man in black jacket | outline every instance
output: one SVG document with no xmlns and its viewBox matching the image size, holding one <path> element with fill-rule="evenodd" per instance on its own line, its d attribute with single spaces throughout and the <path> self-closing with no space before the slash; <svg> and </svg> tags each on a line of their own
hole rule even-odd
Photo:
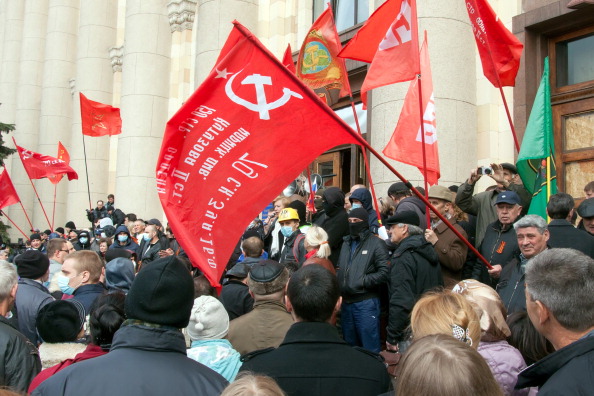
<svg viewBox="0 0 594 396">
<path fill-rule="evenodd" d="M 399 346 L 406 342 L 408 338 L 406 330 L 410 324 L 410 314 L 414 305 L 424 292 L 443 285 L 443 278 L 437 254 L 431 244 L 424 239 L 424 230 L 419 227 L 419 217 L 414 211 L 403 211 L 387 219 L 386 224 L 391 242 L 398 246 L 392 255 L 389 282 L 389 319 L 387 330 L 386 346 L 388 350 L 399 351 Z"/>
<path fill-rule="evenodd" d="M 572 248 L 582 252 L 592 258 L 594 258 L 594 236 L 582 230 L 576 229 L 568 220 L 573 216 L 575 203 L 571 195 L 564 193 L 558 193 L 550 196 L 547 206 L 547 213 L 551 220 L 548 225 L 548 229 L 550 234 L 549 242 L 549 246 L 553 248 Z"/>
<path fill-rule="evenodd" d="M 343 242 L 343 238 L 349 234 L 349 230 L 348 215 L 344 208 L 345 198 L 345 194 L 337 187 L 331 187 L 324 190 L 322 196 L 322 201 L 323 213 L 314 221 L 314 225 L 318 225 L 326 231 L 328 235 L 328 242 L 332 252 L 329 258 L 335 267 L 338 265 L 338 260 Z"/>
<path fill-rule="evenodd" d="M 380 298 L 380 286 L 387 282 L 389 270 L 388 265 L 388 251 L 385 242 L 370 232 L 368 220 L 369 216 L 367 210 L 361 207 L 351 210 L 348 216 L 350 235 L 345 237 L 339 257 L 337 274 L 342 294 L 341 324 L 344 338 L 347 343 L 354 346 L 360 346 L 370 351 L 379 353 L 381 348 L 380 337 Z"/>
<path fill-rule="evenodd" d="M 12 264 L 5 262 L 0 262 L 0 382 L 0 386 L 5 386 L 14 391 L 26 393 L 32 380 L 41 371 L 41 364 L 39 354 L 37 349 L 27 338 L 11 325 L 6 317 L 10 312 L 15 303 L 18 286 L 17 281 L 17 274 Z"/>
<path fill-rule="evenodd" d="M 140 245 L 138 250 L 139 254 L 139 260 L 142 264 L 142 266 L 149 264 L 154 261 L 160 258 L 158 253 L 162 250 L 166 250 L 168 247 L 163 247 L 159 238 L 158 231 L 155 225 L 147 225 L 145 229 L 143 240 L 138 242 Z"/>
<path fill-rule="evenodd" d="M 382 360 L 377 354 L 349 346 L 340 338 L 336 329 L 332 324 L 336 313 L 340 308 L 340 289 L 336 277 L 326 269 L 318 265 L 308 265 L 296 271 L 291 278 L 287 290 L 287 305 L 296 323 L 292 325 L 282 343 L 277 349 L 270 348 L 245 355 L 241 370 L 262 373 L 274 378 L 282 389 L 291 396 L 354 395 L 362 396 L 383 394 L 389 390 L 390 380 Z"/>
<path fill-rule="evenodd" d="M 526 297 L 528 314 L 537 331 L 551 342 L 556 351 L 521 372 L 515 388 L 539 387 L 539 396 L 558 395 L 581 395 L 592 394 L 594 384 L 594 260 L 580 252 L 572 249 L 551 249 L 540 254 L 529 262 L 526 267 Z"/>
<path fill-rule="evenodd" d="M 194 289 L 192 278 L 184 264 L 173 255 L 153 262 L 138 273 L 126 298 L 125 309 L 127 319 L 115 334 L 111 348 L 108 354 L 71 365 L 45 381 L 34 391 L 32 395 L 77 395 L 84 394 L 89 396 L 118 395 L 219 395 L 227 383 L 218 373 L 187 357 L 184 337 L 179 329 L 187 327 L 193 303 Z"/>
</svg>

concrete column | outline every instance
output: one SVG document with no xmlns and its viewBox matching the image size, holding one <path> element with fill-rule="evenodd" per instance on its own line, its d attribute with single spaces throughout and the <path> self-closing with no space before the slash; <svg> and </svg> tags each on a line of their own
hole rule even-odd
<svg viewBox="0 0 594 396">
<path fill-rule="evenodd" d="M 162 138 L 168 117 L 171 35 L 165 0 L 127 0 L 126 6 L 125 37 L 122 78 L 121 112 L 123 123 L 123 131 L 118 140 L 115 203 L 125 212 L 133 212 L 143 218 L 160 217 L 163 212 L 157 195 L 155 177 L 156 159 L 161 146 Z"/>
<path fill-rule="evenodd" d="M 441 164 L 441 177 L 438 183 L 445 186 L 464 181 L 468 177 L 469 171 L 476 163 L 476 130 L 477 126 L 475 53 L 476 47 L 464 2 L 455 3 L 420 0 L 417 2 L 419 23 L 419 40 L 422 41 L 424 29 L 428 31 L 428 43 L 435 100 L 439 155 Z M 393 134 L 410 82 L 391 85 L 373 90 L 370 109 L 371 143 L 376 150 L 381 151 Z M 398 179 L 378 161 L 371 158 L 372 175 L 379 195 L 385 195 L 390 184 Z M 415 167 L 392 161 L 393 166 L 415 185 L 422 185 L 423 181 L 422 175 Z M 376 0 L 375 4 L 376 8 L 384 1 Z"/>
<path fill-rule="evenodd" d="M 117 0 L 105 0 L 100 2 L 92 1 L 85 1 L 81 2 L 77 50 L 75 92 L 73 98 L 71 147 L 70 151 L 71 165 L 79 173 L 79 179 L 68 183 L 68 195 L 67 218 L 74 220 L 76 225 L 90 226 L 85 214 L 85 209 L 89 209 L 89 197 L 85 167 L 83 145 L 83 137 L 81 127 L 80 114 L 79 92 L 83 93 L 88 99 L 107 104 L 112 104 L 113 82 L 112 60 L 108 49 L 116 43 L 117 25 Z M 97 200 L 107 201 L 107 194 L 112 191 L 107 191 L 110 137 L 91 137 L 85 136 L 84 141 L 86 152 L 91 204 L 94 208 Z"/>
<path fill-rule="evenodd" d="M 16 129 L 15 137 L 19 145 L 34 151 L 40 151 L 40 144 L 39 128 L 44 57 L 45 49 L 45 41 L 48 11 L 48 0 L 26 0 L 25 9 L 21 51 L 20 70 L 17 91 L 17 105 L 15 117 Z M 42 231 L 50 227 L 35 196 L 25 171 L 22 165 L 13 163 L 12 176 L 13 182 L 22 199 L 34 226 Z M 17 208 L 17 214 L 13 220 L 18 224 L 27 224 L 24 214 Z M 40 191 L 40 196 L 45 199 L 46 211 L 51 209 L 52 196 L 44 196 Z M 43 185 L 52 184 L 47 180 L 35 180 L 34 182 L 38 190 Z M 47 216 L 51 223 L 51 210 Z M 16 154 L 14 159 L 20 162 Z M 45 154 L 54 155 L 53 151 Z"/>
<path fill-rule="evenodd" d="M 75 61 L 79 13 L 79 0 L 49 0 L 44 57 L 39 125 L 39 152 L 56 157 L 58 141 L 61 141 L 68 151 L 72 151 L 70 136 L 72 117 L 72 96 L 70 80 L 74 78 L 76 71 Z M 67 220 L 65 214 L 68 202 L 67 197 L 68 181 L 65 176 L 57 186 L 56 195 L 56 209 L 54 227 L 64 226 Z M 48 180 L 41 180 L 38 184 L 38 190 L 48 213 L 48 217 L 52 220 L 54 186 Z M 42 212 L 35 217 L 40 218 L 44 219 Z M 80 169 L 75 169 L 81 174 Z"/>
<path fill-rule="evenodd" d="M 213 67 L 221 49 L 225 42 L 232 27 L 232 21 L 236 19 L 253 32 L 256 33 L 258 24 L 258 0 L 222 0 L 218 1 L 206 0 L 198 0 L 197 22 L 198 27 L 196 44 L 195 79 L 195 83 L 196 87 L 200 85 Z"/>
</svg>

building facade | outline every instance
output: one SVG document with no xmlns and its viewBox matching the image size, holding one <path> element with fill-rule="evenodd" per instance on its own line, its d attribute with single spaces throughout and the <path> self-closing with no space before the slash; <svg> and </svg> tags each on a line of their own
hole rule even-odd
<svg viewBox="0 0 594 396">
<path fill-rule="evenodd" d="M 296 51 L 326 0 L 0 0 L 0 121 L 17 125 L 13 135 L 19 145 L 44 154 L 56 156 L 58 140 L 70 151 L 71 165 L 79 174 L 78 181 L 61 181 L 56 188 L 46 179 L 34 181 L 44 207 L 44 214 L 17 155 L 7 161 L 7 168 L 35 228 L 61 227 L 71 219 L 80 228 L 89 226 L 84 211 L 111 192 L 116 196 L 116 207 L 144 218 L 164 218 L 155 185 L 155 165 L 166 123 L 211 70 L 235 18 L 248 28 L 280 59 L 288 43 Z M 560 185 L 577 198 L 583 197 L 583 185 L 594 178 L 594 7 L 591 0 L 491 0 L 491 5 L 506 25 L 526 46 L 515 88 L 504 89 L 521 140 L 541 74 L 544 56 L 551 56 L 557 160 Z M 500 94 L 483 76 L 464 0 L 429 1 L 418 0 L 419 33 L 427 31 L 433 78 L 442 185 L 463 183 L 474 167 L 495 162 L 514 162 L 517 155 Z M 367 111 L 357 105 L 363 135 L 379 153 L 393 134 L 409 83 L 399 83 L 372 91 Z M 360 149 L 340 146 L 319 157 L 312 167 L 325 177 L 325 182 L 348 191 L 350 185 L 367 179 Z M 120 107 L 123 124 L 121 136 L 82 139 L 78 93 L 83 92 L 89 99 Z M 338 29 L 344 44 L 383 0 L 333 0 Z M 376 159 L 370 158 L 371 175 L 379 197 L 397 178 Z M 368 66 L 349 60 L 347 66 L 356 102 Z M 422 177 L 417 168 L 391 161 L 394 166 L 415 185 L 422 185 Z M 343 119 L 355 126 L 349 101 L 334 98 L 332 106 Z M 7 213 L 20 227 L 29 228 L 20 206 L 9 206 Z M 478 191 L 492 183 L 481 179 Z M 20 235 L 13 229 L 10 234 L 15 240 Z M 87 170 L 90 194 L 87 190 Z"/>
</svg>

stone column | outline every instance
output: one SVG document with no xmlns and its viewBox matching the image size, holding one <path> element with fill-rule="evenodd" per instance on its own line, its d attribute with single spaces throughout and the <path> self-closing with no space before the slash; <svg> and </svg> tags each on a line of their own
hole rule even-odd
<svg viewBox="0 0 594 396">
<path fill-rule="evenodd" d="M 212 68 L 232 28 L 232 21 L 236 19 L 255 34 L 258 24 L 258 0 L 222 0 L 218 1 L 204 0 L 199 0 L 197 15 L 198 20 L 197 25 L 198 27 L 196 45 L 195 78 L 195 83 L 196 87 L 200 85 Z"/>
<path fill-rule="evenodd" d="M 81 131 L 79 92 L 83 93 L 89 100 L 112 105 L 113 78 L 112 63 L 109 48 L 116 42 L 117 6 L 117 0 L 85 1 L 81 2 L 78 36 L 75 89 L 73 98 L 71 147 L 70 151 L 71 165 L 79 174 L 79 180 L 69 182 L 67 214 L 67 219 L 73 219 L 78 227 L 90 225 L 85 215 L 85 209 L 89 209 L 89 197 L 85 167 L 82 129 Z M 84 141 L 86 152 L 91 205 L 94 209 L 97 200 L 107 201 L 107 192 L 110 138 L 105 136 L 101 137 L 93 137 L 85 136 Z"/>
<path fill-rule="evenodd" d="M 76 70 L 75 62 L 78 24 L 79 16 L 79 0 L 49 0 L 44 57 L 39 125 L 39 152 L 56 157 L 58 140 L 67 148 L 71 152 L 70 134 L 72 118 L 72 95 L 69 81 L 75 76 Z M 65 176 L 57 186 L 56 195 L 56 210 L 54 227 L 64 226 L 66 220 L 65 211 L 67 204 L 67 196 L 68 182 Z M 38 190 L 48 213 L 48 217 L 52 220 L 54 187 L 48 180 L 39 180 L 38 185 Z M 42 213 L 35 216 L 46 221 Z M 36 203 L 39 212 L 41 212 L 40 206 Z"/>
<path fill-rule="evenodd" d="M 48 0 L 26 0 L 25 9 L 21 51 L 20 70 L 17 91 L 17 105 L 15 117 L 16 129 L 15 137 L 19 145 L 28 149 L 46 154 L 54 155 L 54 152 L 45 152 L 40 149 L 39 123 L 40 119 L 42 85 L 46 30 L 48 14 Z M 14 162 L 11 175 L 16 188 L 19 193 L 28 212 L 34 226 L 42 231 L 51 227 L 35 197 L 23 166 Z M 18 216 L 13 220 L 18 224 L 28 224 L 22 210 L 17 210 Z M 40 192 L 40 196 L 45 199 L 46 211 L 51 209 L 52 195 L 48 196 L 44 195 Z M 34 180 L 38 191 L 42 185 L 51 184 L 48 180 Z M 51 223 L 51 210 L 47 215 Z M 15 160 L 19 162 L 18 155 L 15 155 Z"/>
<path fill-rule="evenodd" d="M 14 124 L 16 120 L 16 113 L 17 89 L 19 78 L 24 16 L 25 2 L 21 0 L 8 0 L 2 2 L 3 24 L 0 28 L 3 32 L 2 57 L 0 61 L 0 113 L 0 121 L 7 124 Z M 10 173 L 17 192 L 30 213 L 32 206 L 30 185 L 26 190 L 21 186 L 17 186 L 18 182 L 12 174 L 15 169 L 23 169 L 16 153 L 12 157 L 6 158 L 5 163 Z M 19 204 L 6 208 L 9 216 L 26 232 L 29 228 Z M 13 241 L 22 236 L 13 226 L 9 231 L 10 236 Z M 11 134 L 1 136 L 7 146 L 13 147 Z M 10 225 L 4 218 L 3 223 Z M 29 182 L 25 177 L 24 181 Z"/>
<path fill-rule="evenodd" d="M 162 209 L 157 195 L 155 176 L 156 162 L 168 116 L 171 34 L 167 14 L 167 0 L 127 0 L 126 6 L 125 41 L 122 76 L 121 114 L 123 122 L 123 131 L 118 140 L 115 199 L 117 205 L 125 212 L 133 212 L 142 218 L 161 217 Z"/>
<path fill-rule="evenodd" d="M 428 44 L 435 100 L 438 144 L 441 167 L 441 177 L 438 183 L 445 186 L 466 180 L 469 171 L 476 163 L 476 131 L 477 127 L 475 51 L 476 47 L 464 2 L 448 3 L 420 0 L 417 2 L 419 23 L 419 40 L 422 41 L 424 29 L 428 31 Z M 371 96 L 370 116 L 372 129 L 371 134 L 371 143 L 376 150 L 381 151 L 393 134 L 410 82 L 391 85 L 373 90 Z M 371 158 L 372 175 L 379 195 L 385 195 L 390 184 L 399 180 L 376 159 Z M 414 167 L 391 161 L 394 167 L 411 181 L 413 185 L 424 185 L 421 173 Z M 376 9 L 383 1 L 376 0 Z"/>
</svg>

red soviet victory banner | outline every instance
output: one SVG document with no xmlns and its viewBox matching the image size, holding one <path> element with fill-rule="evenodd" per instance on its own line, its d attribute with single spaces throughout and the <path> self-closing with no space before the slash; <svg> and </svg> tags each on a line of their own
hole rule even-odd
<svg viewBox="0 0 594 396">
<path fill-rule="evenodd" d="M 68 152 L 61 142 L 58 142 L 58 152 L 57 159 L 64 161 L 68 166 L 70 162 L 70 157 Z M 58 174 L 60 175 L 52 175 L 48 176 L 48 178 L 52 184 L 56 184 L 60 182 L 63 176 L 63 174 Z"/>
<path fill-rule="evenodd" d="M 121 129 L 122 123 L 120 115 L 120 109 L 104 104 L 87 99 L 85 95 L 81 92 L 79 93 L 80 99 L 81 115 L 82 133 L 87 136 L 98 137 L 108 135 L 116 135 L 121 133 Z"/>
<path fill-rule="evenodd" d="M 30 151 L 15 144 L 24 167 L 30 179 L 39 179 L 62 174 L 66 174 L 69 180 L 78 179 L 78 176 L 75 170 L 68 165 L 64 160 Z"/>
<path fill-rule="evenodd" d="M 466 0 L 466 6 L 479 52 L 485 77 L 497 88 L 505 86 L 515 86 L 515 79 L 519 68 L 521 55 L 523 50 L 523 44 L 507 29 L 486 0 Z"/>
<path fill-rule="evenodd" d="M 234 27 L 211 73 L 167 124 L 156 168 L 157 188 L 162 205 L 173 231 L 194 265 L 200 268 L 213 285 L 217 285 L 233 250 L 247 226 L 272 199 L 321 153 L 339 144 L 353 144 L 360 141 L 356 133 L 341 120 L 283 65 L 241 24 L 234 22 Z"/>
<path fill-rule="evenodd" d="M 401 113 L 395 131 L 382 153 L 387 157 L 400 162 L 415 166 L 424 174 L 422 150 L 422 141 L 420 119 L 419 98 L 418 79 L 414 79 L 411 84 L 407 93 Z M 440 171 L 437 142 L 437 135 L 433 87 L 426 38 L 421 47 L 420 56 L 422 84 L 423 120 L 425 136 L 425 145 L 427 172 L 427 182 L 432 185 L 436 184 L 440 176 Z"/>
<path fill-rule="evenodd" d="M 0 176 L 0 210 L 8 206 L 18 203 L 20 200 L 11 180 L 8 173 L 5 169 Z"/>
<path fill-rule="evenodd" d="M 283 65 L 293 73 L 296 73 L 296 69 L 294 63 L 293 64 L 292 52 L 290 44 L 288 44 L 283 57 L 283 62 L 282 60 Z"/>
<path fill-rule="evenodd" d="M 350 87 L 344 59 L 337 57 L 342 48 L 340 39 L 337 33 L 331 8 L 329 6 L 316 20 L 306 35 L 301 48 L 296 65 L 296 74 L 298 78 L 311 88 L 315 89 L 324 87 L 328 89 L 340 89 L 339 97 L 348 96 L 350 93 Z"/>
</svg>

